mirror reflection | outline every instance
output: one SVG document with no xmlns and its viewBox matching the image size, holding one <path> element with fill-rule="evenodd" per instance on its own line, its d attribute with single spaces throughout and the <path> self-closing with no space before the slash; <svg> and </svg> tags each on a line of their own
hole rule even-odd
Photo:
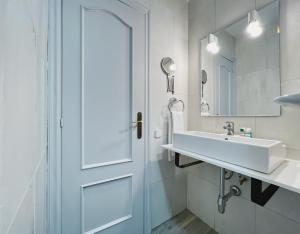
<svg viewBox="0 0 300 234">
<path fill-rule="evenodd" d="M 279 1 L 277 0 L 256 11 L 252 11 L 246 17 L 219 31 L 206 37 L 201 40 L 201 77 L 200 81 L 201 89 L 201 115 L 206 116 L 280 116 L 280 107 L 273 102 L 274 98 L 280 95 L 280 69 L 279 62 L 280 58 L 279 47 L 280 30 L 279 25 Z"/>
</svg>

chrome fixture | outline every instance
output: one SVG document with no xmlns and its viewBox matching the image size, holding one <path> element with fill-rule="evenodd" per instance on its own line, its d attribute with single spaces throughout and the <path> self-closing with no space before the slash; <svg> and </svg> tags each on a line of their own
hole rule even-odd
<svg viewBox="0 0 300 234">
<path fill-rule="evenodd" d="M 172 92 L 170 93 L 174 94 L 174 82 L 176 67 L 175 63 L 173 59 L 169 57 L 164 57 L 161 61 L 161 66 L 162 70 L 167 76 L 167 92 Z"/>
<path fill-rule="evenodd" d="M 244 182 L 248 181 L 247 177 L 241 174 L 238 174 L 239 182 L 240 185 L 243 185 Z"/>
<path fill-rule="evenodd" d="M 230 136 L 234 135 L 234 122 L 227 121 L 225 124 L 225 126 L 223 128 L 228 132 L 226 133 L 229 137 Z"/>
<path fill-rule="evenodd" d="M 203 69 L 202 68 L 201 75 L 201 79 L 202 77 L 201 82 L 201 112 L 202 114 L 206 113 L 209 114 L 209 105 L 205 99 L 204 98 L 204 86 L 207 82 L 207 72 Z"/>
<path fill-rule="evenodd" d="M 202 87 L 201 85 L 202 89 L 201 91 L 202 91 L 201 95 L 203 99 L 204 95 L 204 86 L 207 82 L 207 74 L 206 70 L 202 69 L 201 74 L 202 81 L 201 79 Z"/>
<path fill-rule="evenodd" d="M 226 195 L 225 192 L 225 170 L 226 169 L 222 168 L 220 170 L 220 180 L 219 195 L 217 203 L 218 205 L 218 210 L 222 215 L 225 211 L 225 209 L 227 201 L 233 196 L 240 196 L 241 194 L 241 190 L 236 186 L 235 185 L 231 186 L 229 191 Z"/>
<path fill-rule="evenodd" d="M 185 106 L 184 102 L 183 101 L 183 100 L 175 98 L 176 97 L 173 97 L 169 99 L 169 101 L 168 108 L 171 113 L 172 109 L 172 108 L 175 104 L 180 103 L 181 103 L 182 106 L 181 111 L 184 112 Z"/>
<path fill-rule="evenodd" d="M 232 178 L 233 174 L 233 172 L 225 169 L 225 180 L 228 180 Z"/>
</svg>

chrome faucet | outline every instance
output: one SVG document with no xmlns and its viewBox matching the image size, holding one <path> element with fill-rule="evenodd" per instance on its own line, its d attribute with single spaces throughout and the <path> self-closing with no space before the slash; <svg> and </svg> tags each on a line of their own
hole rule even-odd
<svg viewBox="0 0 300 234">
<path fill-rule="evenodd" d="M 234 122 L 227 121 L 225 124 L 225 126 L 223 128 L 227 131 L 227 135 L 231 136 L 234 135 Z"/>
</svg>

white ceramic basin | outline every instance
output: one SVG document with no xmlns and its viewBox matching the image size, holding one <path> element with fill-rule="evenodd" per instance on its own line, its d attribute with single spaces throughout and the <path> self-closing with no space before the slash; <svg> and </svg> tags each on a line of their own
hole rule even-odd
<svg viewBox="0 0 300 234">
<path fill-rule="evenodd" d="M 220 160 L 264 173 L 270 173 L 282 163 L 283 163 L 286 157 L 286 147 L 281 141 L 252 138 L 237 136 L 228 136 L 224 134 L 218 134 L 193 131 L 186 131 L 188 132 L 174 133 L 173 138 L 173 146 L 177 148 Z"/>
</svg>

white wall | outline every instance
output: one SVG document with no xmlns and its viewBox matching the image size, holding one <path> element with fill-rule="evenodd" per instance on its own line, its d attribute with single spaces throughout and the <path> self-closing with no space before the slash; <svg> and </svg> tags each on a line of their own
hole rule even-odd
<svg viewBox="0 0 300 234">
<path fill-rule="evenodd" d="M 280 189 L 264 208 L 256 205 L 250 201 L 250 192 L 249 181 L 242 185 L 242 197 L 232 198 L 227 204 L 227 209 L 224 215 L 218 213 L 217 209 L 218 183 L 219 171 L 216 167 L 206 164 L 189 168 L 188 181 L 188 208 L 220 233 L 231 234 L 265 234 L 269 233 L 276 234 L 291 234 L 300 233 L 300 195 L 286 190 Z M 300 128 L 300 110 L 283 107 L 281 117 L 245 117 L 241 118 L 205 117 L 200 117 L 200 99 L 198 98 L 200 91 L 197 84 L 200 76 L 199 71 L 200 58 L 199 51 L 199 40 L 209 33 L 213 28 L 213 13 L 214 1 L 208 0 L 191 0 L 189 4 L 189 129 L 213 132 L 223 132 L 222 127 L 225 121 L 234 121 L 237 129 L 243 126 L 252 128 L 256 137 L 282 140 L 288 146 L 288 156 L 293 159 L 300 160 L 300 140 L 299 136 Z M 300 31 L 298 24 L 300 20 L 300 0 L 281 0 L 281 88 L 283 94 L 300 91 L 300 74 L 299 63 L 300 45 L 299 41 Z M 228 0 L 217 0 L 217 27 L 219 28 L 247 14 L 253 5 L 253 0 L 242 0 L 238 1 Z M 239 184 L 236 175 L 228 184 Z M 256 0 L 259 6 L 270 0 Z"/>
<path fill-rule="evenodd" d="M 168 56 L 173 58 L 177 67 L 175 82 L 175 96 L 181 99 L 188 105 L 188 33 L 188 5 L 186 0 L 149 0 L 150 12 L 150 61 L 149 94 L 150 109 L 149 112 L 150 116 L 149 122 L 150 126 L 149 137 L 150 144 L 149 155 L 150 160 L 149 164 L 150 172 L 150 194 L 151 226 L 152 228 L 160 224 L 186 208 L 186 175 L 182 170 L 174 167 L 174 162 L 168 162 L 166 152 L 159 146 L 167 143 L 167 127 L 168 111 L 167 107 L 169 98 L 173 96 L 166 92 L 167 88 L 166 83 L 166 77 L 161 70 L 160 63 L 162 58 Z M 162 137 L 158 139 L 154 139 L 154 132 L 156 128 L 162 130 Z M 187 123 L 187 110 L 184 115 Z"/>
<path fill-rule="evenodd" d="M 45 118 L 46 108 L 45 90 L 46 78 L 46 50 L 47 28 L 47 0 L 1 0 L 0 6 L 0 117 L 0 233 L 19 234 L 45 233 L 45 204 L 46 156 L 46 122 Z"/>
</svg>

